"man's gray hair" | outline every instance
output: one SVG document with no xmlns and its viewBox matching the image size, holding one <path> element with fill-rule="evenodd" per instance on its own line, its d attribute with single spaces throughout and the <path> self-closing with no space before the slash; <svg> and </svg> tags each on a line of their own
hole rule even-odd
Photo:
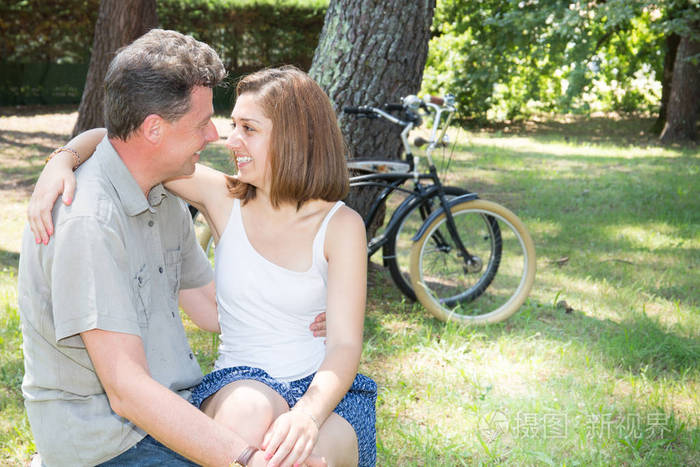
<svg viewBox="0 0 700 467">
<path fill-rule="evenodd" d="M 213 88 L 225 78 L 226 74 L 223 64 L 214 50 L 208 45 L 176 31 L 153 29 L 130 44 L 120 49 L 110 64 L 105 79 L 104 117 L 109 136 L 125 140 L 140 126 L 148 115 L 157 114 L 169 121 L 175 121 L 190 110 L 190 96 L 194 86 L 203 86 Z"/>
</svg>

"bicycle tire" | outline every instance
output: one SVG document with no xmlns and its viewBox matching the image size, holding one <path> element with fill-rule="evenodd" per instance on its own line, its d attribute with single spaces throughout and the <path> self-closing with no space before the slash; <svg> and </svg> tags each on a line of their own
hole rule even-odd
<svg viewBox="0 0 700 467">
<path fill-rule="evenodd" d="M 457 253 L 457 247 L 432 248 L 435 242 L 432 238 L 439 234 L 454 243 L 447 230 L 445 212 L 438 215 L 430 224 L 413 246 L 411 253 L 411 264 L 410 275 L 417 298 L 424 307 L 437 318 L 443 321 L 453 320 L 462 323 L 476 324 L 495 323 L 506 319 L 516 312 L 526 299 L 534 282 L 536 267 L 534 243 L 525 225 L 513 212 L 498 204 L 483 200 L 471 200 L 457 203 L 450 208 L 462 242 L 470 253 L 481 257 L 482 265 L 488 254 L 488 266 L 475 273 L 465 271 L 464 261 Z M 496 242 L 493 234 L 484 229 L 483 218 L 489 218 L 498 224 L 500 241 Z"/>
<path fill-rule="evenodd" d="M 382 250 L 383 259 L 395 284 L 407 298 L 415 302 L 416 296 L 410 278 L 410 254 L 413 243 L 412 239 L 431 212 L 440 207 L 439 197 L 435 194 L 422 203 L 417 203 L 415 207 L 405 213 L 397 224 L 393 232 L 387 233 L 389 240 Z M 460 187 L 450 186 L 444 186 L 443 188 L 448 199 L 467 194 L 470 192 Z"/>
</svg>

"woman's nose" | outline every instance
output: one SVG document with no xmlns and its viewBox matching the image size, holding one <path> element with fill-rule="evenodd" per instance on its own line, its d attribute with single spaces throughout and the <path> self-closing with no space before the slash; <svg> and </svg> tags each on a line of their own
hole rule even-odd
<svg viewBox="0 0 700 467">
<path fill-rule="evenodd" d="M 229 134 L 229 135 L 227 139 L 226 140 L 225 145 L 230 148 L 234 149 L 239 146 L 240 141 L 235 129 Z"/>
</svg>

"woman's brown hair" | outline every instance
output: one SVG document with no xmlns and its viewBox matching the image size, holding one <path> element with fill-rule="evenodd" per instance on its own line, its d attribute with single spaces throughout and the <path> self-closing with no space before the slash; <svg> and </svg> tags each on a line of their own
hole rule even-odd
<svg viewBox="0 0 700 467">
<path fill-rule="evenodd" d="M 238 84 L 236 90 L 237 97 L 250 92 L 255 94 L 257 103 L 273 124 L 269 152 L 271 178 L 270 199 L 274 207 L 284 202 L 296 203 L 298 209 L 306 201 L 316 199 L 335 201 L 345 198 L 349 189 L 349 177 L 345 157 L 345 145 L 329 98 L 316 82 L 305 73 L 292 65 L 261 70 L 245 77 Z M 227 177 L 227 185 L 231 195 L 246 202 L 255 197 L 255 187 L 239 181 L 234 177 Z"/>
</svg>

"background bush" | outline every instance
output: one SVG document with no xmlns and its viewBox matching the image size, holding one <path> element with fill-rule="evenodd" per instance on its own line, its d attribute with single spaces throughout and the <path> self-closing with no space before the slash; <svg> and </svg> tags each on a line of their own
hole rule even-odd
<svg viewBox="0 0 700 467">
<path fill-rule="evenodd" d="M 82 94 L 93 40 L 99 0 L 55 0 L 48 2 L 41 0 L 0 0 L 0 65 L 3 71 L 0 77 L 0 105 L 78 103 Z M 323 23 L 328 0 L 157 0 L 159 26 L 189 34 L 211 45 L 221 56 L 232 80 L 244 73 L 267 66 L 294 64 L 305 70 L 309 68 Z M 218 90 L 214 100 L 218 108 L 230 108 L 230 90 Z"/>
</svg>

